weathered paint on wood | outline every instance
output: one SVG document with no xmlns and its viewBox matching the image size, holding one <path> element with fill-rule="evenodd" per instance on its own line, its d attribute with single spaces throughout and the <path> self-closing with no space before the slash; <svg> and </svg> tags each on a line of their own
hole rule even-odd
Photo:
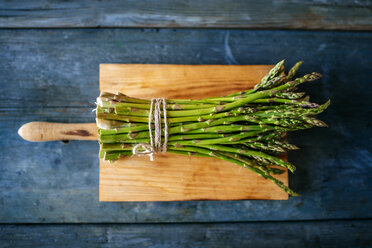
<svg viewBox="0 0 372 248">
<path fill-rule="evenodd" d="M 255 31 L 243 30 L 170 30 L 101 29 L 47 30 L 0 30 L 0 75 L 0 148 L 2 152 L 0 158 L 0 221 L 4 223 L 15 222 L 71 222 L 75 223 L 104 222 L 163 222 L 281 220 L 372 218 L 371 212 L 363 210 L 372 209 L 372 176 L 370 172 L 372 146 L 370 141 L 372 93 L 370 71 L 372 60 L 372 34 L 360 32 Z M 94 122 L 94 115 L 91 111 L 98 93 L 98 64 L 103 63 L 243 64 L 272 64 L 286 57 L 289 65 L 300 59 L 306 60 L 300 73 L 316 71 L 324 74 L 323 80 L 301 87 L 310 93 L 313 101 L 322 102 L 330 98 L 333 105 L 320 117 L 331 126 L 327 129 L 313 129 L 290 134 L 288 138 L 302 149 L 289 154 L 289 160 L 298 166 L 296 174 L 290 177 L 290 186 L 302 194 L 300 198 L 291 198 L 287 201 L 194 201 L 190 202 L 98 203 L 98 144 L 90 141 L 31 143 L 21 140 L 16 131 L 23 124 L 32 120 L 59 122 Z"/>
<path fill-rule="evenodd" d="M 165 248 L 184 247 L 202 248 L 235 247 L 239 248 L 244 247 L 268 247 L 273 248 L 278 247 L 343 247 L 347 248 L 370 247 L 372 243 L 372 220 L 356 221 L 331 221 L 285 222 L 237 223 L 182 224 L 96 224 L 74 225 L 69 224 L 59 225 L 50 224 L 38 225 L 0 225 L 0 247 L 123 247 L 161 247 Z"/>
<path fill-rule="evenodd" d="M 228 1 L 222 0 L 191 1 L 173 0 L 156 1 L 152 0 L 138 1 L 92 1 L 88 0 L 72 1 L 29 1 L 20 0 L 16 1 L 1 1 L 0 6 L 0 28 L 22 28 L 79 27 L 164 27 L 173 28 L 177 27 L 210 28 L 249 28 L 280 29 L 327 29 L 350 30 L 372 30 L 372 5 L 370 1 L 354 1 L 330 0 L 320 1 L 300 0 L 290 1 L 256 0 L 252 1 L 232 0 Z"/>
</svg>

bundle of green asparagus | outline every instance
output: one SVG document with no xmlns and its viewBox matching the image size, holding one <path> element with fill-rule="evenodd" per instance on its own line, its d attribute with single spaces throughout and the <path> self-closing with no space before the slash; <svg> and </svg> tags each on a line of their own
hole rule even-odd
<svg viewBox="0 0 372 248">
<path fill-rule="evenodd" d="M 322 76 L 318 73 L 312 73 L 293 79 L 295 74 L 302 62 L 296 63 L 285 75 L 284 61 L 280 61 L 254 88 L 222 97 L 216 97 L 197 100 L 166 99 L 166 119 L 169 137 L 167 144 L 167 152 L 186 155 L 211 157 L 224 160 L 249 169 L 263 177 L 272 181 L 292 196 L 298 195 L 273 176 L 284 172 L 283 168 L 287 168 L 290 172 L 295 172 L 295 166 L 288 162 L 279 158 L 279 155 L 298 148 L 294 145 L 288 143 L 285 138 L 286 132 L 314 127 L 326 127 L 325 123 L 315 118 L 316 115 L 324 111 L 330 103 L 329 101 L 322 105 L 309 102 L 309 97 L 305 96 L 305 92 L 296 92 L 296 86 L 305 82 L 314 81 Z M 123 157 L 131 156 L 133 147 L 140 143 L 150 143 L 149 123 L 151 128 L 153 120 L 149 121 L 151 102 L 147 100 L 130 97 L 120 93 L 113 94 L 102 92 L 97 99 L 97 120 L 100 148 L 99 156 L 106 160 L 113 161 Z"/>
</svg>

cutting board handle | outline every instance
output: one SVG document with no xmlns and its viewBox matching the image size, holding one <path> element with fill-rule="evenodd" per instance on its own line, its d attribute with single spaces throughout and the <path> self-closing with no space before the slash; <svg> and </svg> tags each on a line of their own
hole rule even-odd
<svg viewBox="0 0 372 248">
<path fill-rule="evenodd" d="M 97 140 L 97 127 L 95 123 L 76 123 L 72 124 L 68 123 L 62 123 L 40 122 L 30 122 L 25 124 L 19 128 L 18 133 L 22 138 L 28 141 L 37 142 L 47 141 L 66 140 Z"/>
</svg>

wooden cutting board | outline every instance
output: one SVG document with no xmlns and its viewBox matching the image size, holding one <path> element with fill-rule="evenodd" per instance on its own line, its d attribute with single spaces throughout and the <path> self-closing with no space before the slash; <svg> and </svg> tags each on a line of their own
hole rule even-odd
<svg viewBox="0 0 372 248">
<path fill-rule="evenodd" d="M 249 170 L 234 164 L 217 159 L 186 156 L 171 154 L 157 155 L 152 163 L 147 156 L 126 158 L 110 164 L 102 160 L 100 162 L 99 189 L 99 201 L 166 201 L 199 200 L 228 200 L 251 199 L 286 200 L 289 196 L 270 181 L 266 180 Z M 216 96 L 220 96 L 251 88 L 273 67 L 268 65 L 171 65 L 115 64 L 100 64 L 100 91 L 113 92 L 120 91 L 130 96 L 148 99 L 156 97 L 195 99 Z M 276 177 L 288 186 L 288 172 Z"/>
</svg>

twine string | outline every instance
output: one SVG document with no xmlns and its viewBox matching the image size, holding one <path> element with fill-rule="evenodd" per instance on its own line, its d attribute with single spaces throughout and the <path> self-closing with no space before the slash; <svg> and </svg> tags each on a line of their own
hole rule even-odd
<svg viewBox="0 0 372 248">
<path fill-rule="evenodd" d="M 151 101 L 148 121 L 149 135 L 150 143 L 140 143 L 135 145 L 132 150 L 133 155 L 146 155 L 150 156 L 150 160 L 154 162 L 154 154 L 159 152 L 166 153 L 167 149 L 168 136 L 167 109 L 167 104 L 165 98 L 152 98 Z M 164 133 L 164 141 L 162 145 L 162 113 L 163 111 Z M 154 122 L 154 136 L 153 133 L 152 126 L 152 122 Z M 162 104 L 163 109 L 164 110 L 160 109 Z"/>
</svg>

